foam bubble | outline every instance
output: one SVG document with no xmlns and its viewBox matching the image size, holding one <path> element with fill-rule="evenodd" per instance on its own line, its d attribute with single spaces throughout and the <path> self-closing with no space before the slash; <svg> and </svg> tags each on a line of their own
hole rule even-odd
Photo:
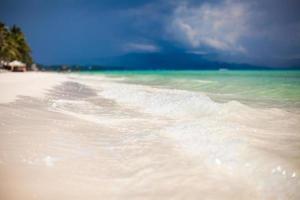
<svg viewBox="0 0 300 200">
<path fill-rule="evenodd" d="M 43 160 L 47 167 L 53 167 L 54 165 L 55 159 L 54 158 L 50 156 L 46 156 Z"/>
</svg>

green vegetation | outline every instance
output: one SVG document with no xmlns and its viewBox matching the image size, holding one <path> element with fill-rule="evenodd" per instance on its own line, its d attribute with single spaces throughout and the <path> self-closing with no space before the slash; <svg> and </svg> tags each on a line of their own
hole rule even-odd
<svg viewBox="0 0 300 200">
<path fill-rule="evenodd" d="M 0 22 L 0 61 L 9 62 L 14 61 L 12 60 L 17 60 L 27 64 L 27 65 L 31 65 L 33 62 L 31 55 L 31 50 L 25 38 L 25 36 L 21 29 L 15 25 L 10 28 L 6 26 L 5 25 L 4 23 Z"/>
</svg>

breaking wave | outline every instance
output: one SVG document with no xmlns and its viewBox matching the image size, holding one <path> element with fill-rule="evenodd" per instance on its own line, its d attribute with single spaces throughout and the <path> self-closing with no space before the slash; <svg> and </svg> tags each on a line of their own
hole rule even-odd
<svg viewBox="0 0 300 200">
<path fill-rule="evenodd" d="M 300 172 L 299 154 L 300 128 L 300 115 L 275 108 L 253 108 L 236 101 L 231 101 L 224 103 L 217 103 L 203 93 L 176 89 L 166 89 L 136 84 L 129 84 L 121 82 L 122 78 L 114 78 L 102 76 L 90 76 L 72 75 L 73 79 L 97 91 L 98 97 L 67 101 L 63 100 L 54 100 L 55 105 L 53 109 L 62 112 L 76 116 L 82 119 L 104 124 L 108 126 L 116 125 L 127 130 L 136 130 L 144 132 L 138 128 L 140 123 L 149 124 L 144 130 L 151 130 L 151 126 L 156 126 L 155 133 L 173 141 L 178 151 L 186 155 L 192 160 L 205 168 L 206 172 L 212 174 L 209 180 L 202 180 L 208 184 L 212 184 L 219 181 L 219 177 L 224 175 L 251 186 L 251 190 L 257 191 L 262 199 L 267 198 L 285 199 L 289 197 L 296 199 L 297 190 L 300 186 L 298 176 Z M 108 104 L 98 103 L 109 100 Z"/>
</svg>

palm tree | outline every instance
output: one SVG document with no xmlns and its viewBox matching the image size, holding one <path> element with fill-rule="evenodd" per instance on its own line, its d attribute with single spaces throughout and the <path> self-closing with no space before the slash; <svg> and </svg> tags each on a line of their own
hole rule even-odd
<svg viewBox="0 0 300 200">
<path fill-rule="evenodd" d="M 21 61 L 28 64 L 32 64 L 31 50 L 27 42 L 23 33 L 20 28 L 14 25 L 11 29 L 10 31 L 11 33 L 12 44 L 11 44 L 16 51 L 16 58 Z"/>
<path fill-rule="evenodd" d="M 33 61 L 31 55 L 31 50 L 27 42 L 23 33 L 20 28 L 14 25 L 11 29 L 10 29 L 4 25 L 6 24 L 0 22 L 0 60 L 5 62 L 9 62 L 14 60 L 18 60 L 23 62 L 27 64 L 28 65 L 32 64 Z"/>
<path fill-rule="evenodd" d="M 6 24 L 4 24 L 0 22 L 0 60 L 3 61 L 9 61 L 10 54 L 15 54 L 11 51 L 10 50 L 10 46 L 7 39 L 8 39 L 9 31 L 5 25 Z"/>
</svg>

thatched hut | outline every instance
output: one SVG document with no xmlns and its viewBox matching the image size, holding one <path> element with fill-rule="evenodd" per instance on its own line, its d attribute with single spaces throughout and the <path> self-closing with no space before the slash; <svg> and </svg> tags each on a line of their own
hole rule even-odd
<svg viewBox="0 0 300 200">
<path fill-rule="evenodd" d="M 13 61 L 9 63 L 8 62 L 8 66 L 11 71 L 20 72 L 25 72 L 26 70 L 26 64 L 16 60 L 14 61 Z"/>
</svg>

